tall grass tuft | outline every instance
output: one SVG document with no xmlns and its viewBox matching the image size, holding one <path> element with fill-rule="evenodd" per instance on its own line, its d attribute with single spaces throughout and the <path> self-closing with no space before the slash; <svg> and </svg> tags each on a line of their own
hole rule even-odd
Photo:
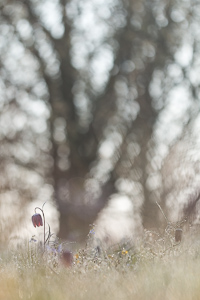
<svg viewBox="0 0 200 300">
<path fill-rule="evenodd" d="M 152 230 L 145 230 L 143 237 L 137 244 L 129 240 L 105 249 L 95 237 L 95 226 L 90 229 L 85 247 L 72 247 L 72 245 L 63 243 L 53 237 L 49 229 L 42 242 L 38 242 L 35 238 L 20 244 L 16 249 L 0 249 L 0 300 L 71 300 L 86 300 L 90 299 L 101 300 L 117 299 L 158 300 L 163 299 L 177 300 L 200 299 L 200 249 L 199 228 L 191 229 L 189 235 L 185 233 L 182 222 L 172 224 L 166 218 L 167 224 L 162 234 Z M 39 220 L 34 218 L 33 223 Z"/>
<path fill-rule="evenodd" d="M 97 300 L 104 299 L 147 299 L 158 300 L 163 299 L 178 300 L 199 299 L 200 295 L 200 250 L 197 238 L 191 239 L 177 243 L 175 239 L 173 228 L 168 225 L 162 235 L 152 231 L 145 231 L 143 239 L 136 248 L 130 240 L 105 250 L 100 246 L 94 246 L 95 233 L 91 231 L 89 234 L 86 246 L 78 249 L 72 255 L 72 252 L 58 249 L 59 245 L 48 248 L 44 251 L 43 245 L 32 241 L 28 241 L 16 249 L 5 251 L 1 250 L 0 257 L 0 299 L 5 300 L 31 299 L 32 300 L 61 300 L 93 299 Z M 64 252 L 71 262 L 67 263 L 63 259 Z"/>
</svg>

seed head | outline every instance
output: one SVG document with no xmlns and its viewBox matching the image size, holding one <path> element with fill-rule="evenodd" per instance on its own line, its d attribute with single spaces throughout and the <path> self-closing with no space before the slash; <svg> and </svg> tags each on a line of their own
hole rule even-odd
<svg viewBox="0 0 200 300">
<path fill-rule="evenodd" d="M 32 218 L 32 222 L 34 227 L 39 226 L 37 227 L 43 226 L 43 223 L 42 218 L 40 214 L 37 213 L 33 215 Z"/>
</svg>

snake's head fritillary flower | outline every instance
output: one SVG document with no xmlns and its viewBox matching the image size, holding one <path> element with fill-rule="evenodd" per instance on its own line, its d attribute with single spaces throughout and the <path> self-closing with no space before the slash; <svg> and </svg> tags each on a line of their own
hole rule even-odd
<svg viewBox="0 0 200 300">
<path fill-rule="evenodd" d="M 64 251 L 63 252 L 61 258 L 61 259 L 63 263 L 66 267 L 71 267 L 73 263 L 73 255 L 71 251 L 67 250 L 66 250 Z"/>
<path fill-rule="evenodd" d="M 175 241 L 177 242 L 181 242 L 182 238 L 182 229 L 181 228 L 177 228 L 175 231 Z"/>
<path fill-rule="evenodd" d="M 43 226 L 43 223 L 42 218 L 40 214 L 37 213 L 33 215 L 32 218 L 32 222 L 34 227 L 38 226 L 37 227 Z"/>
</svg>

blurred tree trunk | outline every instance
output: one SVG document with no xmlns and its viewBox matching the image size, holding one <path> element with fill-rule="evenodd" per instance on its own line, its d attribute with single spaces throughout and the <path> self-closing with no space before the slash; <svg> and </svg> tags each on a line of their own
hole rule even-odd
<svg viewBox="0 0 200 300">
<path fill-rule="evenodd" d="M 148 227 L 156 226 L 159 221 L 159 214 L 155 204 L 156 192 L 153 185 L 149 186 L 149 178 L 155 171 L 153 162 L 155 144 L 159 142 L 155 140 L 155 129 L 159 116 L 164 109 L 169 89 L 176 85 L 168 74 L 170 65 L 176 64 L 175 53 L 181 43 L 183 32 L 183 28 L 176 19 L 176 0 L 168 2 L 170 3 L 144 0 L 113 1 L 108 8 L 111 18 L 103 20 L 109 29 L 99 45 L 86 40 L 82 41 L 85 45 L 89 44 L 86 57 L 88 64 L 84 67 L 76 66 L 73 60 L 76 56 L 73 48 L 78 39 L 77 30 L 81 36 L 81 29 L 76 26 L 85 5 L 81 2 L 59 0 L 57 10 L 60 17 L 63 33 L 58 38 L 53 35 L 53 29 L 45 21 L 45 8 L 42 12 L 40 7 L 44 2 L 28 0 L 26 1 L 6 1 L 1 6 L 1 14 L 3 22 L 9 27 L 9 40 L 5 34 L 4 40 L 9 44 L 13 36 L 24 52 L 28 54 L 38 67 L 32 83 L 17 85 L 11 77 L 13 72 L 8 71 L 9 79 L 3 79 L 5 83 L 11 85 L 33 97 L 38 81 L 45 86 L 45 92 L 41 99 L 49 109 L 48 130 L 44 133 L 50 142 L 49 150 L 42 156 L 38 155 L 37 168 L 34 160 L 33 164 L 27 163 L 27 169 L 31 166 L 37 173 L 38 169 L 46 170 L 42 174 L 44 181 L 53 186 L 55 202 L 60 215 L 60 224 L 59 237 L 74 239 L 85 237 L 89 229 L 89 224 L 93 223 L 98 214 L 106 204 L 113 193 L 125 193 L 118 182 L 126 180 L 134 184 L 134 189 L 129 195 L 137 209 L 142 210 L 143 226 Z M 104 86 L 99 90 L 94 86 L 93 77 L 98 70 L 92 69 L 92 61 L 95 56 L 97 61 L 99 48 L 104 46 L 112 50 L 113 58 L 113 65 Z M 154 79 L 161 80 L 156 72 L 167 78 L 166 82 L 161 84 L 161 95 L 157 98 L 151 93 L 151 85 Z M 106 142 L 112 146 L 112 156 L 107 153 L 102 153 L 101 148 Z M 26 31 L 22 25 L 29 27 L 31 33 L 28 38 L 22 36 Z M 1 54 L 1 63 L 5 71 L 8 66 L 4 65 L 6 54 Z M 74 18 L 70 16 L 70 4 L 72 4 L 71 11 L 77 11 Z M 93 179 L 93 188 L 88 187 Z M 80 56 L 85 54 L 80 48 Z M 154 93 L 158 87 L 154 84 Z M 47 163 L 42 162 L 48 156 Z M 82 101 L 87 103 L 87 107 L 83 105 Z M 34 139 L 38 141 L 35 133 Z M 50 153 L 52 161 L 48 158 Z M 22 158 L 20 163 L 25 163 Z M 4 71 L 2 78 L 6 75 Z"/>
</svg>

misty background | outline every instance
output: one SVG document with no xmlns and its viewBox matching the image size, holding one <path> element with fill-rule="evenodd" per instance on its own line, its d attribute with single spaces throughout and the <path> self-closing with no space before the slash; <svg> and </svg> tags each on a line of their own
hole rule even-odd
<svg viewBox="0 0 200 300">
<path fill-rule="evenodd" d="M 106 242 L 110 241 L 117 242 L 126 237 L 135 238 L 141 235 L 144 228 L 160 228 L 165 220 L 155 202 L 159 202 L 170 222 L 178 222 L 183 218 L 185 207 L 199 196 L 200 164 L 200 135 L 199 93 L 200 75 L 200 0 L 52 0 L 0 0 L 0 239 L 3 244 L 20 235 L 28 237 L 39 232 L 32 228 L 31 219 L 35 206 L 41 206 L 46 201 L 44 209 L 52 231 L 62 239 L 77 241 L 84 240 L 90 229 L 90 224 L 96 223 L 96 235 Z M 198 213 L 193 218 L 193 223 L 198 224 Z"/>
</svg>

